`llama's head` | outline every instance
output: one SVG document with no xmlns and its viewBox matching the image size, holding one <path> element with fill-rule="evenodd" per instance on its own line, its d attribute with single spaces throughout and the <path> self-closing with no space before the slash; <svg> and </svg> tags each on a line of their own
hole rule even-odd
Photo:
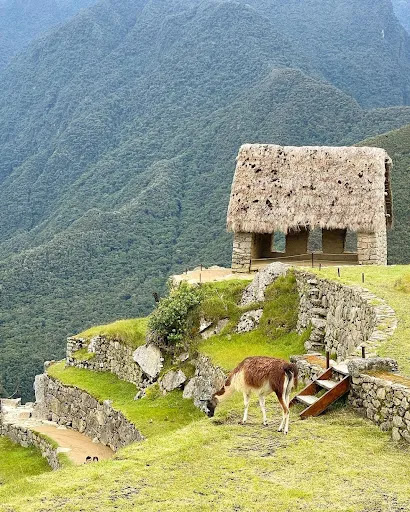
<svg viewBox="0 0 410 512">
<path fill-rule="evenodd" d="M 206 413 L 209 418 L 213 417 L 215 413 L 215 410 L 218 404 L 218 401 L 214 394 L 206 403 L 206 409 L 207 409 Z"/>
</svg>

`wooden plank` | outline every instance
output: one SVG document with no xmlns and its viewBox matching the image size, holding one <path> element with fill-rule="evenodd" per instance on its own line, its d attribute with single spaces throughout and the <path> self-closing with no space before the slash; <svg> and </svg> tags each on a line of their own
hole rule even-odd
<svg viewBox="0 0 410 512">
<path fill-rule="evenodd" d="M 300 402 L 306 405 L 313 405 L 319 398 L 315 396 L 311 395 L 303 395 L 301 396 L 297 396 L 296 399 Z"/>
<path fill-rule="evenodd" d="M 350 376 L 346 376 L 344 379 L 337 383 L 338 384 L 328 391 L 323 395 L 313 404 L 303 411 L 300 415 L 301 419 L 305 419 L 306 417 L 316 416 L 320 414 L 331 404 L 348 392 L 350 388 Z"/>
<path fill-rule="evenodd" d="M 337 381 L 331 380 L 323 380 L 319 379 L 315 382 L 321 387 L 328 390 L 332 389 L 333 387 L 337 385 Z"/>
<path fill-rule="evenodd" d="M 314 381 L 308 385 L 298 393 L 297 394 L 291 401 L 289 405 L 292 406 L 296 404 L 297 402 L 297 398 L 298 396 L 309 395 L 314 395 L 321 389 L 317 383 L 317 381 Z M 319 377 L 319 379 L 327 379 L 332 377 L 333 373 L 331 368 L 330 368 L 325 371 Z"/>
</svg>

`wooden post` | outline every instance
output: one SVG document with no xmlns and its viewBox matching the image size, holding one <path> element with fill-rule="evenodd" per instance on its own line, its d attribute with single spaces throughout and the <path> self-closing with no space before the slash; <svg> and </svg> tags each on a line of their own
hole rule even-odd
<svg viewBox="0 0 410 512">
<path fill-rule="evenodd" d="M 328 351 L 326 351 L 326 369 L 329 369 L 330 367 L 330 352 Z"/>
<path fill-rule="evenodd" d="M 201 262 L 200 267 L 200 271 L 202 271 L 203 270 L 203 266 Z"/>
<path fill-rule="evenodd" d="M 320 262 L 319 265 L 319 271 L 321 271 L 322 264 Z"/>
<path fill-rule="evenodd" d="M 362 273 L 362 283 L 366 282 L 365 281 L 365 275 L 366 274 Z"/>
<path fill-rule="evenodd" d="M 362 346 L 361 348 L 362 354 L 362 358 L 364 359 L 366 358 L 365 347 L 366 346 Z"/>
<path fill-rule="evenodd" d="M 339 266 L 337 270 L 338 272 L 338 277 L 340 277 L 340 268 Z"/>
<path fill-rule="evenodd" d="M 312 252 L 311 254 L 312 268 L 314 267 L 314 253 Z"/>
<path fill-rule="evenodd" d="M 199 275 L 199 283 L 202 283 L 201 272 Z"/>
</svg>

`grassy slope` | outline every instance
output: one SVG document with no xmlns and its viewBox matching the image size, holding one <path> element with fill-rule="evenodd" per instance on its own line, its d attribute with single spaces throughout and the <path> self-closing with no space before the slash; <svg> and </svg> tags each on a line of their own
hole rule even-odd
<svg viewBox="0 0 410 512">
<path fill-rule="evenodd" d="M 16 480 L 38 475 L 42 473 L 52 471 L 47 462 L 41 455 L 40 451 L 33 447 L 24 448 L 5 437 L 0 437 L 0 486 L 3 484 L 15 484 Z"/>
<path fill-rule="evenodd" d="M 379 355 L 392 357 L 398 360 L 401 372 L 406 375 L 410 375 L 410 293 L 398 289 L 395 284 L 406 275 L 410 275 L 410 266 L 397 266 L 379 267 L 367 266 L 365 267 L 341 267 L 341 278 L 337 278 L 337 269 L 334 267 L 325 268 L 320 271 L 316 270 L 320 276 L 341 281 L 348 284 L 360 285 L 367 288 L 378 296 L 386 300 L 391 307 L 395 310 L 398 320 L 398 325 L 396 330 L 392 337 L 379 348 Z M 362 272 L 366 273 L 364 286 L 361 281 Z"/>
<path fill-rule="evenodd" d="M 137 387 L 133 384 L 120 380 L 113 374 L 106 372 L 96 372 L 70 367 L 65 368 L 63 361 L 52 366 L 48 370 L 49 375 L 57 379 L 66 385 L 75 386 L 86 391 L 100 401 L 111 400 L 114 408 L 121 411 L 141 432 L 144 436 L 151 437 L 161 434 L 166 434 L 184 426 L 193 420 L 203 415 L 195 408 L 190 400 L 182 400 L 181 392 L 175 391 L 164 396 L 158 394 L 135 401 L 134 397 L 137 392 Z"/>
<path fill-rule="evenodd" d="M 136 318 L 134 319 L 123 319 L 109 324 L 92 327 L 78 334 L 77 337 L 86 338 L 90 339 L 91 338 L 100 335 L 120 341 L 134 348 L 144 344 L 147 328 L 148 318 Z"/>
<path fill-rule="evenodd" d="M 264 429 L 260 424 L 260 414 L 254 402 L 250 410 L 250 423 L 246 426 L 238 425 L 242 407 L 239 396 L 222 406 L 214 420 L 203 419 L 171 434 L 159 442 L 156 438 L 132 445 L 121 451 L 115 460 L 36 478 L 19 490 L 11 485 L 0 488 L 0 510 L 12 510 L 16 512 L 43 510 L 90 511 L 133 510 L 178 512 L 182 510 L 201 511 L 306 511 L 313 512 L 321 510 L 360 512 L 396 510 L 407 510 L 410 506 L 410 484 L 407 476 L 410 471 L 409 449 L 392 443 L 388 437 L 367 421 L 346 410 L 338 409 L 322 417 L 301 422 L 293 413 L 290 434 L 286 437 L 275 432 L 279 419 L 279 412 L 276 402 L 274 406 L 274 425 Z M 268 406 L 271 412 L 273 400 L 269 399 Z"/>
</svg>

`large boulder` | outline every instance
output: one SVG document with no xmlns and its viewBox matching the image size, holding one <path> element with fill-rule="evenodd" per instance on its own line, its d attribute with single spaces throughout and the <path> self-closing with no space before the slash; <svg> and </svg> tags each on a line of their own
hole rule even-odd
<svg viewBox="0 0 410 512">
<path fill-rule="evenodd" d="M 264 301 L 266 288 L 280 276 L 284 275 L 287 273 L 289 266 L 278 262 L 276 262 L 269 265 L 262 270 L 258 272 L 253 280 L 244 291 L 242 297 L 240 304 L 244 306 L 255 303 Z"/>
<path fill-rule="evenodd" d="M 163 366 L 163 358 L 160 349 L 154 345 L 150 344 L 141 346 L 136 349 L 133 354 L 133 359 L 140 367 L 145 374 L 152 379 L 155 379 L 159 374 Z"/>
<path fill-rule="evenodd" d="M 160 389 L 165 393 L 169 392 L 180 387 L 186 380 L 186 376 L 182 370 L 171 370 L 166 373 L 163 377 L 160 382 Z"/>
</svg>

